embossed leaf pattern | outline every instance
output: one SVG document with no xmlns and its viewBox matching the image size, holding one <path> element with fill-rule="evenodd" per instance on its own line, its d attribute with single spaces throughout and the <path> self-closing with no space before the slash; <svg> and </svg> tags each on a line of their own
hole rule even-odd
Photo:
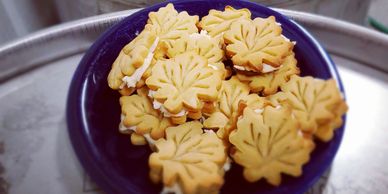
<svg viewBox="0 0 388 194">
<path fill-rule="evenodd" d="M 145 88 L 137 90 L 137 94 L 129 96 L 122 96 L 120 99 L 120 103 L 123 117 L 124 117 L 121 124 L 126 128 L 135 127 L 136 134 L 143 135 L 149 133 L 151 137 L 155 140 L 164 137 L 164 131 L 167 127 L 172 126 L 171 122 L 168 118 L 164 118 L 157 110 L 153 109 L 152 102 L 148 99 L 147 94 L 148 90 Z M 124 133 L 128 133 L 128 131 L 121 131 Z"/>
<path fill-rule="evenodd" d="M 244 109 L 243 117 L 237 122 L 237 129 L 230 134 L 229 140 L 234 147 L 235 151 L 232 155 L 233 160 L 244 167 L 243 175 L 248 181 L 253 182 L 265 178 L 271 185 L 279 185 L 281 182 L 281 173 L 296 176 L 302 175 L 302 165 L 309 160 L 309 155 L 314 147 L 313 141 L 298 134 L 298 126 L 296 120 L 291 119 L 291 110 L 285 107 L 277 108 L 267 106 L 262 113 L 257 113 L 249 107 Z"/>
<path fill-rule="evenodd" d="M 221 63 L 224 58 L 224 51 L 218 46 L 218 42 L 202 34 L 197 34 L 196 37 L 188 36 L 186 36 L 176 41 L 172 47 L 168 49 L 167 55 L 169 58 L 173 58 L 177 55 L 187 52 L 193 52 L 201 56 L 205 57 L 208 61 L 209 64 L 220 63 Z"/>
<path fill-rule="evenodd" d="M 237 73 L 237 76 L 240 81 L 248 83 L 250 88 L 251 88 L 251 92 L 260 93 L 265 96 L 277 93 L 281 85 L 285 84 L 289 80 L 292 75 L 299 75 L 300 71 L 296 64 L 297 62 L 294 56 L 294 53 L 292 53 L 286 57 L 280 69 L 273 72 L 263 74 L 253 75 L 246 75 L 242 73 Z"/>
<path fill-rule="evenodd" d="M 216 191 L 220 188 L 223 183 L 223 175 L 221 168 L 226 159 L 225 148 L 221 140 L 216 135 L 214 132 L 202 133 L 202 124 L 196 121 L 194 122 L 190 122 L 174 127 L 170 127 L 166 129 L 166 139 L 160 139 L 155 144 L 157 151 L 151 154 L 149 161 L 151 171 L 150 173 L 151 179 L 155 182 L 163 182 L 166 186 L 171 186 L 175 183 L 178 183 L 185 193 L 208 193 Z"/>
<path fill-rule="evenodd" d="M 326 81 L 320 79 L 316 79 L 310 76 L 306 77 L 292 76 L 289 82 L 280 87 L 282 91 L 274 96 L 279 99 L 284 99 L 289 102 L 293 109 L 293 114 L 301 124 L 301 129 L 305 132 L 314 133 L 320 123 L 324 123 L 333 120 L 335 116 L 334 112 L 329 108 L 343 101 L 341 95 L 336 85 L 336 82 L 332 79 Z"/>
<path fill-rule="evenodd" d="M 251 15 L 250 11 L 247 9 L 241 9 L 237 10 L 229 6 L 226 6 L 224 11 L 212 10 L 210 10 L 208 15 L 202 18 L 199 24 L 199 27 L 207 31 L 211 37 L 220 37 L 225 31 L 229 30 L 231 24 L 235 21 L 241 19 L 250 19 Z"/>
<path fill-rule="evenodd" d="M 143 65 L 144 61 L 148 54 L 152 45 L 156 38 L 155 34 L 147 30 L 143 30 L 140 34 L 123 48 L 114 62 L 111 70 L 108 76 L 108 83 L 111 88 L 117 90 L 119 89 L 123 82 L 122 79 L 125 76 L 129 76 L 133 74 L 137 68 Z"/>
<path fill-rule="evenodd" d="M 168 47 L 171 47 L 174 41 L 182 37 L 193 33 L 198 32 L 198 28 L 196 27 L 196 23 L 198 23 L 199 17 L 197 16 L 191 16 L 185 11 L 179 12 L 179 13 L 175 10 L 174 6 L 170 3 L 165 7 L 161 8 L 156 12 L 151 12 L 145 28 L 153 32 L 160 38 L 160 41 L 166 43 Z"/>
<path fill-rule="evenodd" d="M 227 139 L 230 131 L 235 129 L 238 115 L 239 111 L 239 102 L 249 95 L 249 88 L 244 84 L 239 81 L 236 77 L 232 77 L 231 79 L 223 82 L 221 90 L 218 99 L 218 107 L 217 111 L 210 116 L 204 123 L 204 126 L 208 128 L 219 128 L 217 135 L 223 139 Z"/>
<path fill-rule="evenodd" d="M 184 106 L 192 110 L 200 110 L 203 104 L 202 101 L 214 101 L 217 99 L 218 91 L 221 85 L 221 76 L 218 71 L 208 66 L 206 59 L 193 53 L 185 53 L 165 61 L 160 61 L 153 67 L 151 76 L 146 81 L 146 83 L 151 89 L 156 91 L 154 98 L 162 102 L 164 107 L 170 112 L 175 114 L 182 110 L 183 106 Z"/>
<path fill-rule="evenodd" d="M 231 29 L 224 34 L 224 40 L 227 45 L 226 49 L 226 53 L 232 60 L 235 66 L 244 66 L 257 72 L 261 72 L 263 68 L 263 62 L 274 67 L 279 67 L 293 47 L 292 43 L 281 36 L 282 28 L 277 25 L 274 17 L 271 16 L 265 19 L 257 18 L 253 21 L 249 20 L 241 20 L 232 24 Z"/>
</svg>

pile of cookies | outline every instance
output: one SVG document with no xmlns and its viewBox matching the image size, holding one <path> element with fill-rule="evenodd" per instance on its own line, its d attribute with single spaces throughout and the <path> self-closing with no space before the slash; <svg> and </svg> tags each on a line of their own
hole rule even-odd
<svg viewBox="0 0 388 194">
<path fill-rule="evenodd" d="M 162 193 L 218 193 L 224 182 L 224 175 L 233 161 L 242 166 L 244 178 L 251 183 L 263 179 L 275 186 L 281 184 L 281 173 L 297 177 L 302 174 L 302 166 L 309 161 L 310 154 L 315 147 L 314 140 L 328 142 L 333 138 L 334 130 L 342 125 L 342 116 L 348 109 L 334 80 L 323 80 L 310 77 L 300 77 L 293 48 L 297 43 L 290 40 L 282 34 L 281 24 L 277 23 L 275 17 L 251 19 L 251 12 L 247 9 L 237 9 L 227 6 L 224 11 L 212 10 L 200 20 L 198 16 L 191 16 L 186 11 L 178 12 L 171 3 L 155 12 L 151 12 L 143 31 L 122 49 L 114 63 L 108 77 L 108 85 L 121 93 L 120 103 L 122 112 L 119 128 L 121 133 L 129 134 L 133 145 L 149 145 L 154 152 L 149 156 L 150 177 L 153 182 L 165 184 Z"/>
</svg>

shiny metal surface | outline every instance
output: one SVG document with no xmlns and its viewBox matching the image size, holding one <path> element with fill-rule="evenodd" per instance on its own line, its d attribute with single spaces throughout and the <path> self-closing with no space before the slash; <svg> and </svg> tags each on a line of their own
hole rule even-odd
<svg viewBox="0 0 388 194">
<path fill-rule="evenodd" d="M 98 36 L 108 28 L 122 19 L 138 10 L 137 9 L 102 15 L 63 24 L 37 32 L 24 38 L 8 44 L 0 48 L 0 57 L 1 61 L 0 70 L 0 82 L 5 80 L 22 72 L 58 58 L 81 52 L 86 50 Z M 275 9 L 298 22 L 308 29 L 326 48 L 329 52 L 352 59 L 382 70 L 388 72 L 388 65 L 386 61 L 388 60 L 387 50 L 388 46 L 388 36 L 378 32 L 349 23 L 321 16 L 300 12 L 279 9 Z"/>
<path fill-rule="evenodd" d="M 67 92 L 72 75 L 85 50 L 97 37 L 101 32 L 133 11 L 126 11 L 87 19 L 62 25 L 43 31 L 0 48 L 0 78 L 3 82 L 0 86 L 0 166 L 4 166 L 5 172 L 0 172 L 0 180 L 5 180 L 8 184 L 8 193 L 55 193 L 62 194 L 101 193 L 80 167 L 68 140 L 64 112 Z M 313 194 L 323 193 L 328 194 L 337 193 L 344 194 L 363 193 L 384 194 L 388 189 L 388 169 L 386 165 L 388 161 L 388 132 L 388 122 L 386 118 L 388 114 L 386 96 L 388 96 L 388 74 L 371 67 L 387 64 L 382 62 L 388 56 L 381 56 L 368 64 L 362 63 L 364 55 L 361 48 L 378 49 L 388 50 L 385 37 L 377 33 L 344 23 L 343 27 L 337 26 L 325 18 L 316 16 L 324 20 L 311 21 L 303 17 L 304 13 L 281 11 L 293 17 L 314 33 L 317 38 L 327 47 L 337 65 L 344 84 L 350 109 L 348 113 L 346 130 L 342 144 L 331 168 L 308 193 Z M 342 45 L 335 44 L 329 38 L 347 36 L 349 43 Z M 360 48 L 349 48 L 358 44 Z M 360 40 L 361 35 L 369 36 Z M 351 27 L 346 32 L 344 27 Z M 325 21 L 330 23 L 319 23 Z M 316 33 L 322 31 L 326 33 Z"/>
</svg>

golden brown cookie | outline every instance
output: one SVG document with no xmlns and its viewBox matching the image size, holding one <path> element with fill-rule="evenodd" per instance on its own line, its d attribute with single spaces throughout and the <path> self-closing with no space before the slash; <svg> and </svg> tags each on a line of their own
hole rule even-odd
<svg viewBox="0 0 388 194">
<path fill-rule="evenodd" d="M 151 63 L 153 57 L 153 53 L 158 43 L 158 39 L 155 34 L 144 29 L 140 34 L 122 49 L 113 64 L 110 72 L 108 76 L 108 83 L 111 88 L 115 90 L 119 90 L 126 95 L 130 95 L 134 90 L 134 89 Z M 123 89 L 126 87 L 127 89 Z"/>
<path fill-rule="evenodd" d="M 129 96 L 123 96 L 120 98 L 120 102 L 122 113 L 122 117 L 120 125 L 120 132 L 125 134 L 136 132 L 137 136 L 131 136 L 132 142 L 136 145 L 142 144 L 145 140 L 138 136 L 147 136 L 153 138 L 147 140 L 156 140 L 164 137 L 164 131 L 167 127 L 172 126 L 171 121 L 167 118 L 163 117 L 163 115 L 153 108 L 151 101 L 147 96 L 148 90 L 144 87 L 137 90 L 137 94 Z"/>
<path fill-rule="evenodd" d="M 229 80 L 223 81 L 222 86 L 218 99 L 217 110 L 211 114 L 209 118 L 204 121 L 204 127 L 211 129 L 218 129 L 217 134 L 220 138 L 227 140 L 230 132 L 236 128 L 236 123 L 239 112 L 239 104 L 243 99 L 249 95 L 249 90 L 248 86 L 240 82 L 236 77 L 233 77 Z"/>
<path fill-rule="evenodd" d="M 244 109 L 243 115 L 239 118 L 236 130 L 231 132 L 229 137 L 230 143 L 234 146 L 234 150 L 231 155 L 235 162 L 244 167 L 243 174 L 245 179 L 250 182 L 254 182 L 264 178 L 271 184 L 275 186 L 281 184 L 281 173 L 297 177 L 302 174 L 302 166 L 309 161 L 310 152 L 314 149 L 314 144 L 311 138 L 307 138 L 303 137 L 298 129 L 298 124 L 296 120 L 291 118 L 291 109 L 287 107 L 281 107 L 277 108 L 267 105 L 261 113 L 257 113 L 252 109 L 248 107 Z"/>
<path fill-rule="evenodd" d="M 172 58 L 180 54 L 188 52 L 193 52 L 201 56 L 205 57 L 208 61 L 208 65 L 214 69 L 219 70 L 221 74 L 225 77 L 226 76 L 226 72 L 224 64 L 222 62 L 224 58 L 224 51 L 218 46 L 218 42 L 216 39 L 212 38 L 208 35 L 207 35 L 205 31 L 201 31 L 201 33 L 194 33 L 190 35 L 182 37 L 182 38 L 177 40 L 167 51 L 167 57 Z"/>
<path fill-rule="evenodd" d="M 207 59 L 192 52 L 177 55 L 177 56 L 171 59 L 164 61 L 160 61 L 153 67 L 151 76 L 146 81 L 147 86 L 151 89 L 153 93 L 152 96 L 156 102 L 161 104 L 158 108 L 163 108 L 174 117 L 187 116 L 188 111 L 195 112 L 199 111 L 202 109 L 204 102 L 212 102 L 217 100 L 218 90 L 220 88 L 222 79 L 218 71 L 208 66 Z"/>
<path fill-rule="evenodd" d="M 155 33 L 159 38 L 161 43 L 164 43 L 167 48 L 171 47 L 175 41 L 187 35 L 198 32 L 198 28 L 195 26 L 198 22 L 199 18 L 198 16 L 190 16 L 186 11 L 178 12 L 174 8 L 173 4 L 169 3 L 166 7 L 162 7 L 156 12 L 150 12 L 148 21 L 145 28 Z"/>
<path fill-rule="evenodd" d="M 185 194 L 208 193 L 217 193 L 222 185 L 224 172 L 222 167 L 226 161 L 227 157 L 223 143 L 214 132 L 210 131 L 203 133 L 201 123 L 197 121 L 193 121 L 174 127 L 170 127 L 166 129 L 166 138 L 158 140 L 155 144 L 156 148 L 156 152 L 152 153 L 149 158 L 150 174 L 151 180 L 156 183 L 162 182 L 165 187 L 164 191 L 169 190 L 175 186 Z"/>
<path fill-rule="evenodd" d="M 326 81 L 308 76 L 309 77 L 300 77 L 295 75 L 291 77 L 289 82 L 281 86 L 282 91 L 270 97 L 271 101 L 275 104 L 281 101 L 286 101 L 293 107 L 293 116 L 299 121 L 302 131 L 308 133 L 315 133 L 319 125 L 323 123 L 331 122 L 337 118 L 336 113 L 332 107 L 334 107 L 343 101 L 341 94 L 336 85 L 335 80 L 331 79 Z"/>
<path fill-rule="evenodd" d="M 243 9 L 237 9 L 237 10 L 230 6 L 226 6 L 224 11 L 214 10 L 215 9 L 210 10 L 208 15 L 203 17 L 199 23 L 198 25 L 202 30 L 206 30 L 211 37 L 216 38 L 220 43 L 220 40 L 222 44 L 223 38 L 223 33 L 227 31 L 230 27 L 233 22 L 238 20 L 241 19 L 249 19 L 251 18 L 251 14 L 249 10 L 245 8 Z"/>
<path fill-rule="evenodd" d="M 275 22 L 275 17 L 271 16 L 265 19 L 261 18 L 257 18 L 252 21 L 250 20 L 239 20 L 233 23 L 228 31 L 224 35 L 224 40 L 226 45 L 226 55 L 233 61 L 234 67 L 240 70 L 244 70 L 264 73 L 277 69 L 283 62 L 286 56 L 288 56 L 293 47 L 293 43 L 291 42 L 282 35 L 282 28 Z"/>
<path fill-rule="evenodd" d="M 237 78 L 241 81 L 249 84 L 251 92 L 260 93 L 265 96 L 277 93 L 281 85 L 285 84 L 289 80 L 292 75 L 299 75 L 300 71 L 296 64 L 297 62 L 292 51 L 291 54 L 287 56 L 279 69 L 275 71 L 269 73 L 252 75 L 248 75 L 241 72 L 237 72 Z"/>
<path fill-rule="evenodd" d="M 315 133 L 314 134 L 318 139 L 324 142 L 328 142 L 329 141 L 333 138 L 334 134 L 334 130 L 340 127 L 343 123 L 342 116 L 347 112 L 348 108 L 347 104 L 343 101 L 342 101 L 337 104 L 330 107 L 330 110 L 334 113 L 335 117 L 331 122 L 321 123 L 319 123 L 318 127 Z"/>
</svg>

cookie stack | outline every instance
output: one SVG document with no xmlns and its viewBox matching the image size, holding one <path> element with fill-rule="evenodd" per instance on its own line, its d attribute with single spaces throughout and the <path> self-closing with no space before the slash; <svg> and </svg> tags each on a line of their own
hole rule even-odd
<svg viewBox="0 0 388 194">
<path fill-rule="evenodd" d="M 314 150 L 314 140 L 329 141 L 334 137 L 334 130 L 342 125 L 342 116 L 348 109 L 334 80 L 323 80 L 310 77 L 300 77 L 293 48 L 297 44 L 283 35 L 281 26 L 274 17 L 252 19 L 249 9 L 235 9 L 227 5 L 224 11 L 212 10 L 199 21 L 199 17 L 176 11 L 171 3 L 155 12 L 151 12 L 143 31 L 122 49 L 114 63 L 108 77 L 108 85 L 121 93 L 120 103 L 122 112 L 119 131 L 130 136 L 133 145 L 149 145 L 154 152 L 150 155 L 149 161 L 151 181 L 165 184 L 162 193 L 218 193 L 224 182 L 224 174 L 230 167 L 230 163 L 234 162 L 242 166 L 245 179 L 251 183 L 264 178 L 272 185 L 280 185 L 282 173 L 299 177 L 302 173 L 302 166 L 309 161 L 310 153 Z"/>
</svg>

